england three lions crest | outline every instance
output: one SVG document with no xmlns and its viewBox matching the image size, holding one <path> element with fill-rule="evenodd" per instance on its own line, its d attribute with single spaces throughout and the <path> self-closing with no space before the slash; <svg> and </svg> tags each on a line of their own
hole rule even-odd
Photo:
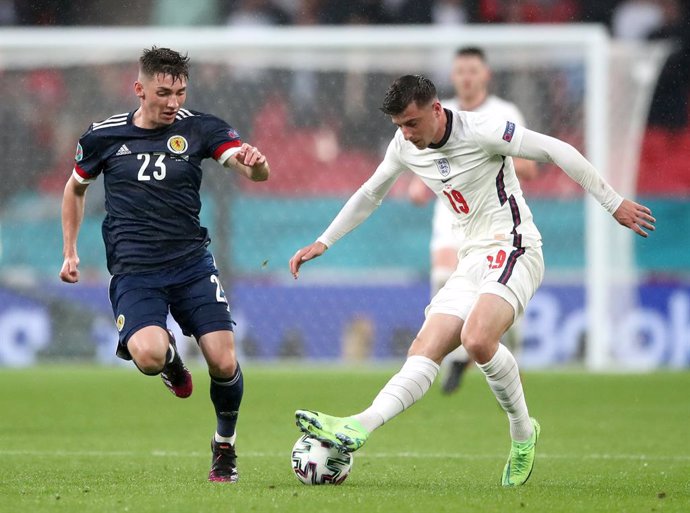
<svg viewBox="0 0 690 513">
<path fill-rule="evenodd" d="M 451 168 L 449 162 L 446 158 L 442 158 L 440 159 L 435 159 L 435 162 L 441 176 L 446 177 L 450 174 Z"/>
</svg>

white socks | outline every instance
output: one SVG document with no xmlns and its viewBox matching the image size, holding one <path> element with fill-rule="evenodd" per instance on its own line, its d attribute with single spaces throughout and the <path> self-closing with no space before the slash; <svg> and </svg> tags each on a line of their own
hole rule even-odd
<svg viewBox="0 0 690 513">
<path fill-rule="evenodd" d="M 528 440 L 531 436 L 533 431 L 533 426 L 528 413 L 516 360 L 507 348 L 500 343 L 498 349 L 490 361 L 484 364 L 476 364 L 485 375 L 488 383 L 498 401 L 509 417 L 511 438 L 516 441 L 520 442 Z"/>
<path fill-rule="evenodd" d="M 370 434 L 373 431 L 408 408 L 422 397 L 430 388 L 439 371 L 439 366 L 432 360 L 423 356 L 410 356 L 399 372 L 393 376 L 376 397 L 370 407 L 354 416 Z M 477 364 L 486 377 L 488 383 L 498 401 L 509 417 L 511 438 L 519 442 L 526 441 L 532 436 L 533 428 L 525 401 L 516 360 L 505 346 L 499 344 L 498 349 L 492 359 L 485 364 Z"/>
<path fill-rule="evenodd" d="M 439 366 L 432 360 L 423 356 L 410 356 L 397 374 L 393 376 L 376 397 L 371 406 L 362 412 L 354 416 L 362 425 L 370 433 L 409 407 L 421 398 L 429 389 L 439 371 Z"/>
</svg>

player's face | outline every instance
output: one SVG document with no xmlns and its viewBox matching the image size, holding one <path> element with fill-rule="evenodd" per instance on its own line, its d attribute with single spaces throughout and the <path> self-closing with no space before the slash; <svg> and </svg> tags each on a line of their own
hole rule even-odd
<svg viewBox="0 0 690 513">
<path fill-rule="evenodd" d="M 443 108 L 437 99 L 427 105 L 421 106 L 414 102 L 410 103 L 406 109 L 399 115 L 391 116 L 392 122 L 398 126 L 402 132 L 404 138 L 412 143 L 419 149 L 425 149 L 433 142 L 440 139 L 443 135 L 445 128 L 441 123 Z"/>
<path fill-rule="evenodd" d="M 135 83 L 135 90 L 141 101 L 141 107 L 142 113 L 148 123 L 154 126 L 163 126 L 172 124 L 179 110 L 185 104 L 187 83 L 185 78 L 181 77 L 173 81 L 173 76 L 160 73 L 151 77 L 143 76 Z"/>
<path fill-rule="evenodd" d="M 462 100 L 467 100 L 472 101 L 480 97 L 486 93 L 490 77 L 490 72 L 486 63 L 480 58 L 476 56 L 467 55 L 456 57 L 452 68 L 451 79 L 457 96 Z"/>
</svg>

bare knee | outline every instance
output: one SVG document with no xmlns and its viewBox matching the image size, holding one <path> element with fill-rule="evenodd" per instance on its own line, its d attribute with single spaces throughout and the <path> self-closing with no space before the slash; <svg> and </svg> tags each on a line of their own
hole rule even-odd
<svg viewBox="0 0 690 513">
<path fill-rule="evenodd" d="M 462 344 L 475 362 L 482 364 L 488 362 L 493 356 L 498 348 L 499 339 L 494 340 L 486 335 L 488 330 L 484 329 L 479 325 L 474 324 L 465 326 L 462 332 Z"/>
<path fill-rule="evenodd" d="M 153 375 L 160 373 L 164 369 L 169 343 L 165 340 L 154 340 L 147 339 L 143 340 L 130 340 L 128 343 L 128 349 L 136 365 L 144 374 Z"/>
<path fill-rule="evenodd" d="M 238 366 L 234 350 L 225 350 L 211 356 L 207 361 L 209 369 L 209 372 L 212 376 L 220 378 L 231 378 L 235 373 Z"/>
<path fill-rule="evenodd" d="M 145 350 L 137 354 L 137 356 L 132 355 L 137 367 L 144 373 L 150 375 L 154 375 L 162 372 L 166 362 L 165 359 L 165 354 L 162 354 L 151 351 Z"/>
</svg>

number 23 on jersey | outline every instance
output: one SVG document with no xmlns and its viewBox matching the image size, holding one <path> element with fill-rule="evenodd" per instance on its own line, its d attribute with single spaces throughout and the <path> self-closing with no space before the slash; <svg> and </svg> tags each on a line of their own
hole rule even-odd
<svg viewBox="0 0 690 513">
<path fill-rule="evenodd" d="M 164 160 L 166 155 L 165 153 L 156 153 L 152 154 L 144 153 L 137 154 L 137 160 L 143 160 L 137 176 L 138 181 L 150 181 L 152 176 L 157 180 L 162 180 L 165 178 L 167 170 Z M 154 168 L 152 172 L 148 169 L 153 155 L 156 159 L 152 168 Z"/>
</svg>

